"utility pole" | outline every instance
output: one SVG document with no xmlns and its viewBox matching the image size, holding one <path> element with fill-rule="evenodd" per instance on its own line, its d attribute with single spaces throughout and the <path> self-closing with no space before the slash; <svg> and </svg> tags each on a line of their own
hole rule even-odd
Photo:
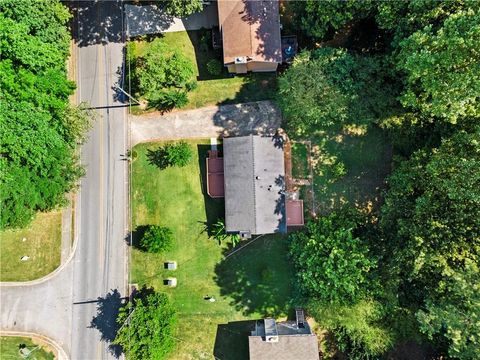
<svg viewBox="0 0 480 360">
<path fill-rule="evenodd" d="M 113 90 L 118 90 L 124 94 L 130 99 L 137 103 L 139 106 L 141 103 L 119 86 L 115 86 L 114 88 L 113 86 Z"/>
</svg>

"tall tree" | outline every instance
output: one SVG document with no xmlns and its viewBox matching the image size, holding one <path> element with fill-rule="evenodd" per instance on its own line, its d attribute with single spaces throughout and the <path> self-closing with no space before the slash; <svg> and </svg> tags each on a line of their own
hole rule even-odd
<svg viewBox="0 0 480 360">
<path fill-rule="evenodd" d="M 389 186 L 382 212 L 381 223 L 385 233 L 389 235 L 390 240 L 389 244 L 395 264 L 395 268 L 400 269 L 406 281 L 419 281 L 429 288 L 434 285 L 444 268 L 448 266 L 454 267 L 468 259 L 480 260 L 480 171 L 480 130 L 473 133 L 459 132 L 450 139 L 444 140 L 440 147 L 430 152 L 426 150 L 417 151 L 410 160 L 401 162 L 388 181 Z M 424 295 L 425 287 L 420 292 Z"/>
<path fill-rule="evenodd" d="M 185 105 L 187 101 L 187 92 L 191 89 L 196 86 L 194 75 L 193 63 L 177 49 L 171 49 L 163 42 L 161 38 L 156 38 L 150 45 L 143 57 L 136 60 L 135 76 L 138 83 L 138 89 L 139 95 L 144 97 L 151 103 L 162 109 L 169 109 Z"/>
<path fill-rule="evenodd" d="M 360 56 L 350 54 L 344 50 L 328 48 L 324 48 L 311 52 L 305 51 L 297 57 L 293 64 L 279 79 L 278 101 L 287 121 L 287 128 L 298 135 L 311 134 L 318 134 L 331 129 L 338 131 L 342 126 L 351 124 L 360 125 L 366 125 L 388 116 L 394 112 L 397 107 L 397 103 L 394 96 L 396 88 L 387 81 L 387 74 L 381 59 L 374 57 Z"/>
<path fill-rule="evenodd" d="M 367 293 L 368 274 L 371 269 L 375 267 L 375 260 L 369 256 L 368 245 L 362 240 L 354 235 L 357 224 L 350 218 L 355 216 L 353 211 L 348 213 L 338 212 L 308 223 L 303 231 L 295 232 L 290 235 L 290 254 L 296 267 L 299 289 L 304 296 L 324 303 L 343 304 L 352 304 L 364 297 Z"/>
<path fill-rule="evenodd" d="M 2 130 L 0 137 L 1 168 L 0 175 L 2 210 L 0 228 L 11 227 L 21 227 L 27 225 L 36 211 L 46 211 L 65 203 L 64 194 L 75 188 L 77 180 L 82 173 L 75 151 L 76 145 L 85 139 L 85 133 L 89 126 L 92 112 L 83 107 L 73 107 L 69 105 L 69 97 L 75 89 L 75 84 L 67 79 L 65 63 L 69 50 L 69 34 L 67 25 L 70 15 L 67 9 L 57 0 L 26 1 L 1 0 L 0 5 L 0 123 Z"/>
<path fill-rule="evenodd" d="M 348 0 L 344 1 L 328 0 L 323 1 L 309 0 L 304 1 L 295 1 L 292 5 L 296 14 L 297 21 L 302 29 L 307 35 L 316 39 L 323 40 L 332 36 L 337 31 L 344 27 L 351 21 L 365 18 L 372 14 L 375 8 L 373 1 L 369 0 L 357 1 L 359 0 Z"/>
<path fill-rule="evenodd" d="M 147 295 L 143 295 L 148 291 L 141 291 L 133 300 L 120 309 L 117 320 L 119 327 L 114 343 L 121 346 L 128 359 L 164 359 L 171 351 L 174 345 L 173 333 L 176 320 L 176 313 L 166 294 L 151 292 Z"/>
<path fill-rule="evenodd" d="M 405 107 L 416 110 L 431 118 L 438 118 L 448 122 L 455 123 L 459 118 L 470 117 L 480 117 L 480 76 L 480 54 L 478 50 L 478 44 L 480 37 L 480 12 L 471 10 L 458 12 L 449 16 L 436 32 L 431 24 L 416 32 L 400 43 L 400 51 L 398 57 L 397 68 L 405 77 L 405 89 L 401 98 L 402 103 Z"/>
<path fill-rule="evenodd" d="M 461 270 L 445 269 L 437 288 L 439 293 L 426 299 L 425 307 L 417 313 L 417 318 L 420 324 L 420 328 L 431 340 L 447 340 L 449 357 L 459 359 L 472 360 L 480 358 L 480 273 L 478 264 L 468 259 Z"/>
<path fill-rule="evenodd" d="M 475 0 L 449 0 L 445 1 L 425 0 L 409 0 L 407 1 L 386 1 L 376 2 L 377 12 L 375 17 L 378 27 L 392 33 L 392 47 L 396 48 L 402 40 L 410 36 L 415 32 L 423 29 L 428 26 L 434 31 L 436 31 L 443 26 L 443 23 L 449 16 L 461 11 L 466 11 L 470 9 L 479 9 L 479 2 Z"/>
</svg>

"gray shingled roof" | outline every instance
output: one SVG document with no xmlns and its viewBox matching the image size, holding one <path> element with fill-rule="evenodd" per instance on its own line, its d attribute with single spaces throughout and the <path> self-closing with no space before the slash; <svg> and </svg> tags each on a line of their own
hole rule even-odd
<svg viewBox="0 0 480 360">
<path fill-rule="evenodd" d="M 283 145 L 281 138 L 275 137 L 264 137 L 249 135 L 251 136 L 225 138 L 223 143 L 224 161 L 225 196 L 225 220 L 227 232 L 247 231 L 253 234 L 262 234 L 278 232 L 286 232 L 285 201 L 284 192 L 284 174 L 285 176 Z"/>
</svg>

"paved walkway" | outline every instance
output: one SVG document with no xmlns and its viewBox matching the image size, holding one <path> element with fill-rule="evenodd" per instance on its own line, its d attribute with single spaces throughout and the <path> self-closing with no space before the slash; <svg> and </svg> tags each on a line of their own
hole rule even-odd
<svg viewBox="0 0 480 360">
<path fill-rule="evenodd" d="M 250 134 L 273 135 L 281 125 L 281 112 L 271 101 L 262 101 L 241 104 L 213 106 L 192 110 L 171 112 L 163 115 L 157 113 L 138 116 L 131 116 L 131 145 L 154 140 L 172 140 L 192 138 L 204 138 L 249 135 Z"/>
<path fill-rule="evenodd" d="M 191 30 L 197 30 L 203 28 L 211 29 L 214 26 L 218 26 L 218 19 L 216 2 L 210 4 L 205 6 L 203 11 L 182 19 L 170 16 L 164 13 L 158 5 L 142 5 L 126 4 L 125 7 L 126 18 L 128 23 L 128 32 L 130 36 L 138 36 L 150 34 Z"/>
</svg>

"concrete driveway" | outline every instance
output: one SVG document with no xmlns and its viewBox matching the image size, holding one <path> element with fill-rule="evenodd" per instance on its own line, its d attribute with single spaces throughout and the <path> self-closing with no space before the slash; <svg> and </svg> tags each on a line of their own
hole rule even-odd
<svg viewBox="0 0 480 360">
<path fill-rule="evenodd" d="M 153 4 L 148 5 L 142 4 L 125 4 L 125 13 L 128 26 L 129 35 L 134 37 L 143 35 L 170 32 L 197 30 L 204 28 L 209 29 L 218 25 L 217 5 L 214 1 L 209 5 L 204 5 L 203 11 L 191 15 L 185 18 L 177 18 L 164 13 L 160 6 Z"/>
<path fill-rule="evenodd" d="M 131 145 L 156 140 L 175 140 L 180 139 L 237 136 L 253 134 L 266 135 L 274 135 L 277 129 L 281 126 L 282 120 L 281 113 L 277 106 L 269 101 L 261 101 L 241 104 L 213 106 L 198 109 L 183 111 L 176 111 L 165 114 L 156 113 L 138 116 L 131 116 Z"/>
</svg>

